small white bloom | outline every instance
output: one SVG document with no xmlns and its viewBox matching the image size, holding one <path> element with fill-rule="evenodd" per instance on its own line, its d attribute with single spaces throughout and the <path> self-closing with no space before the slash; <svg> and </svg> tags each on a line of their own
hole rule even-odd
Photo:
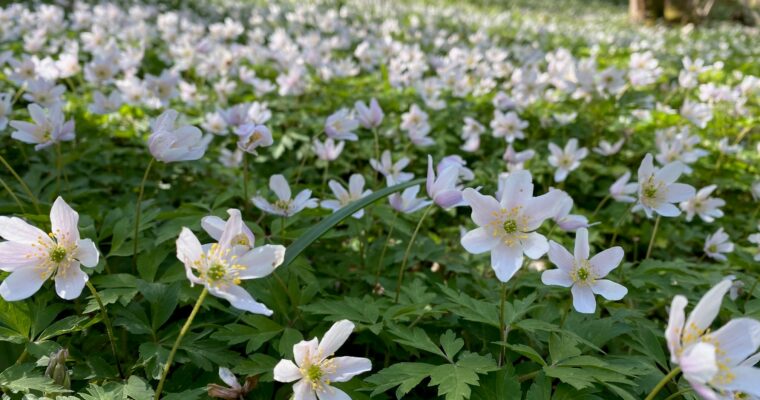
<svg viewBox="0 0 760 400">
<path fill-rule="evenodd" d="M 325 123 L 324 130 L 328 137 L 337 140 L 343 140 L 354 141 L 358 140 L 358 136 L 353 131 L 359 127 L 359 122 L 351 116 L 348 109 L 342 108 L 328 117 Z"/>
<path fill-rule="evenodd" d="M 695 189 L 689 185 L 675 182 L 683 171 L 683 164 L 679 162 L 672 162 L 660 169 L 654 168 L 652 155 L 648 153 L 643 160 L 638 170 L 638 201 L 632 211 L 643 210 L 650 219 L 654 211 L 661 216 L 670 217 L 678 216 L 681 212 L 673 203 L 684 201 L 695 195 Z"/>
<path fill-rule="evenodd" d="M 524 139 L 525 137 L 523 130 L 529 126 L 528 122 L 521 119 L 519 117 L 514 111 L 510 111 L 505 114 L 498 110 L 494 110 L 494 119 L 489 123 L 494 137 L 503 137 L 508 143 L 512 143 L 516 139 Z"/>
<path fill-rule="evenodd" d="M 598 145 L 598 146 L 593 149 L 594 152 L 603 156 L 611 156 L 617 154 L 621 150 L 625 140 L 626 139 L 622 138 L 616 142 L 612 144 L 605 140 L 601 140 Z"/>
<path fill-rule="evenodd" d="M 35 123 L 14 120 L 10 122 L 10 126 L 17 130 L 11 134 L 11 137 L 25 143 L 35 144 L 35 150 L 40 150 L 51 146 L 60 142 L 74 140 L 75 136 L 73 119 L 66 121 L 59 105 L 53 105 L 50 109 L 45 109 L 36 104 L 30 104 L 28 107 L 29 114 Z"/>
<path fill-rule="evenodd" d="M 722 211 L 718 208 L 725 206 L 725 201 L 721 199 L 709 196 L 718 186 L 715 185 L 710 185 L 697 191 L 695 195 L 687 200 L 679 204 L 682 211 L 686 212 L 686 220 L 691 221 L 696 213 L 705 222 L 710 223 L 724 215 Z"/>
<path fill-rule="evenodd" d="M 270 176 L 269 187 L 276 195 L 278 200 L 273 203 L 270 203 L 260 195 L 251 198 L 255 206 L 265 212 L 276 215 L 289 217 L 294 215 L 306 208 L 313 208 L 317 207 L 318 203 L 317 199 L 311 197 L 311 190 L 306 189 L 298 193 L 295 198 L 292 198 L 290 186 L 282 175 L 278 174 Z"/>
<path fill-rule="evenodd" d="M 320 160 L 327 161 L 332 161 L 338 158 L 342 152 L 345 145 L 345 141 L 340 141 L 336 144 L 332 138 L 327 138 L 324 142 L 320 142 L 316 137 L 313 142 L 313 146 L 315 153 Z"/>
<path fill-rule="evenodd" d="M 733 252 L 734 248 L 734 244 L 730 242 L 729 237 L 721 227 L 713 234 L 707 236 L 703 249 L 705 253 L 708 256 L 716 260 L 723 261 L 727 260 L 725 253 Z"/>
<path fill-rule="evenodd" d="M 387 185 L 391 186 L 411 180 L 414 176 L 414 174 L 402 171 L 409 164 L 410 160 L 406 157 L 401 158 L 397 162 L 393 163 L 390 151 L 385 149 L 381 156 L 381 160 L 370 159 L 370 166 L 383 175 L 386 179 Z"/>
<path fill-rule="evenodd" d="M 455 163 L 450 164 L 443 169 L 437 176 L 433 166 L 433 161 L 432 156 L 428 155 L 428 167 L 426 183 L 427 195 L 437 204 L 445 209 L 465 204 L 463 202 L 461 189 L 457 187 L 460 174 L 460 165 Z"/>
<path fill-rule="evenodd" d="M 376 99 L 372 98 L 368 107 L 363 101 L 357 101 L 354 107 L 360 124 L 367 129 L 374 129 L 381 125 L 384 118 L 384 114 Z"/>
<path fill-rule="evenodd" d="M 616 180 L 610 188 L 609 191 L 611 197 L 618 202 L 631 203 L 636 201 L 636 198 L 629 195 L 637 192 L 638 188 L 638 183 L 628 183 L 631 175 L 629 171 L 626 171 L 621 177 Z"/>
<path fill-rule="evenodd" d="M 557 168 L 554 177 L 555 182 L 561 182 L 565 180 L 570 172 L 576 169 L 581 165 L 581 161 L 588 155 L 588 150 L 584 147 L 579 149 L 577 139 L 573 138 L 569 140 L 564 149 L 562 149 L 554 143 L 549 143 L 548 147 L 551 153 L 548 159 L 549 164 Z"/>
<path fill-rule="evenodd" d="M 257 154 L 256 149 L 260 147 L 267 147 L 273 145 L 273 139 L 270 131 L 265 125 L 258 125 L 250 123 L 246 123 L 236 129 L 235 133 L 239 138 L 237 144 L 238 148 L 246 152 L 253 154 Z"/>
<path fill-rule="evenodd" d="M 421 186 L 417 185 L 405 189 L 401 194 L 395 193 L 389 196 L 389 204 L 396 210 L 408 214 L 413 213 L 427 206 L 433 202 L 422 198 L 416 198 Z"/>
<path fill-rule="evenodd" d="M 151 154 L 159 161 L 167 163 L 181 161 L 199 160 L 203 156 L 212 137 L 211 135 L 203 135 L 201 131 L 196 127 L 191 125 L 187 125 L 176 128 L 176 121 L 179 114 L 175 110 L 169 109 L 164 112 L 151 123 L 152 133 L 148 140 L 148 144 Z"/>
<path fill-rule="evenodd" d="M 330 180 L 328 184 L 337 200 L 321 200 L 321 208 L 329 209 L 335 212 L 347 205 L 371 194 L 373 190 L 364 190 L 365 180 L 363 176 L 359 174 L 352 174 L 349 179 L 348 191 L 338 182 L 334 180 Z M 364 210 L 362 209 L 353 214 L 352 216 L 357 219 L 363 218 Z"/>
</svg>

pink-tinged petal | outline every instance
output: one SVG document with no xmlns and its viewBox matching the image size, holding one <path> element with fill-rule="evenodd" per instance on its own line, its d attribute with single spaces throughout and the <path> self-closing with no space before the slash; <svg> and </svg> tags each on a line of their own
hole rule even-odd
<svg viewBox="0 0 760 400">
<path fill-rule="evenodd" d="M 14 301 L 23 300 L 30 297 L 38 291 L 50 275 L 46 274 L 41 275 L 39 270 L 35 268 L 20 268 L 9 275 L 0 285 L 0 295 L 7 301 Z"/>
<path fill-rule="evenodd" d="M 573 255 L 568 252 L 565 248 L 558 243 L 553 241 L 549 241 L 549 245 L 548 256 L 550 261 L 559 268 L 567 272 L 571 271 L 574 265 L 575 261 Z"/>
<path fill-rule="evenodd" d="M 523 258 L 522 249 L 516 244 L 510 247 L 503 244 L 500 244 L 493 248 L 491 252 L 491 263 L 497 277 L 501 282 L 508 282 L 522 266 Z"/>
<path fill-rule="evenodd" d="M 547 270 L 542 273 L 541 278 L 542 282 L 546 285 L 555 285 L 565 287 L 569 287 L 573 285 L 573 281 L 569 274 L 565 271 L 558 269 L 554 269 L 550 270 Z"/>
<path fill-rule="evenodd" d="M 712 288 L 702 297 L 689 316 L 684 326 L 689 327 L 694 326 L 701 331 L 704 331 L 711 326 L 720 309 L 724 295 L 728 292 L 732 285 L 731 279 L 724 279 Z"/>
<path fill-rule="evenodd" d="M 730 382 L 720 387 L 723 389 L 737 391 L 756 396 L 760 396 L 760 368 L 756 368 L 748 366 L 739 366 L 731 368 L 731 372 L 735 378 Z"/>
<path fill-rule="evenodd" d="M 52 244 L 52 241 L 45 232 L 29 224 L 20 218 L 14 217 L 8 217 L 0 216 L 0 237 L 10 241 L 26 244 L 37 244 L 41 241 L 46 244 Z"/>
<path fill-rule="evenodd" d="M 293 400 L 317 400 L 315 392 L 310 382 L 306 379 L 302 379 L 295 383 L 293 386 L 294 397 Z"/>
<path fill-rule="evenodd" d="M 719 360 L 730 360 L 729 362 L 734 364 L 749 357 L 757 351 L 760 346 L 760 321 L 749 318 L 738 318 L 730 321 L 715 332 L 710 334 L 711 342 L 715 344 L 720 350 Z"/>
<path fill-rule="evenodd" d="M 239 272 L 239 279 L 253 279 L 267 276 L 273 272 L 275 268 L 282 264 L 285 254 L 285 247 L 280 245 L 266 245 L 255 248 L 239 258 L 236 262 L 246 268 Z"/>
<path fill-rule="evenodd" d="M 330 385 L 326 385 L 324 389 L 317 392 L 317 397 L 321 400 L 351 400 L 350 396 L 342 390 Z"/>
<path fill-rule="evenodd" d="M 0 270 L 11 272 L 20 268 L 30 267 L 40 263 L 44 260 L 45 254 L 39 252 L 29 244 L 9 241 L 4 242 L 0 242 Z"/>
<path fill-rule="evenodd" d="M 317 338 L 313 338 L 312 340 L 306 341 L 302 341 L 294 345 L 293 350 L 295 363 L 300 367 L 302 367 L 308 363 L 311 359 L 317 355 L 319 342 Z"/>
<path fill-rule="evenodd" d="M 664 202 L 653 208 L 659 215 L 666 217 L 674 217 L 679 216 L 681 212 L 679 208 L 670 203 Z"/>
<path fill-rule="evenodd" d="M 283 175 L 277 174 L 271 176 L 269 183 L 270 188 L 277 196 L 281 200 L 291 200 L 291 191 L 289 186 Z"/>
<path fill-rule="evenodd" d="M 274 380 L 280 382 L 287 383 L 295 381 L 302 378 L 301 372 L 298 367 L 292 361 L 288 360 L 281 360 L 275 367 L 273 371 L 274 373 Z"/>
<path fill-rule="evenodd" d="M 711 344 L 703 342 L 699 342 L 691 347 L 689 347 L 679 359 L 679 364 L 683 372 L 685 378 L 691 382 L 705 383 L 711 380 L 719 371 L 716 358 L 716 348 Z"/>
<path fill-rule="evenodd" d="M 502 191 L 502 195 L 500 202 L 503 208 L 510 209 L 519 206 L 526 206 L 530 202 L 533 195 L 534 186 L 532 182 L 532 177 L 529 171 L 523 170 L 519 170 L 509 174 L 504 183 L 504 187 Z"/>
<path fill-rule="evenodd" d="M 59 270 L 55 277 L 55 286 L 57 294 L 63 299 L 67 300 L 71 300 L 79 297 L 85 285 L 89 278 L 88 275 L 81 270 L 78 262 L 74 262 L 66 268 Z"/>
<path fill-rule="evenodd" d="M 653 158 L 651 154 L 647 153 L 642 161 L 638 170 L 638 182 L 644 182 L 649 177 L 653 174 L 654 170 L 653 162 Z"/>
<path fill-rule="evenodd" d="M 222 236 L 224 230 L 225 222 L 224 220 L 218 217 L 214 216 L 208 216 L 201 219 L 201 226 L 209 235 L 213 239 L 218 242 Z"/>
<path fill-rule="evenodd" d="M 528 232 L 534 230 L 541 226 L 544 221 L 557 215 L 557 211 L 562 204 L 562 198 L 568 195 L 560 190 L 553 190 L 545 194 L 531 199 L 526 203 L 523 215 L 528 218 L 528 222 L 525 228 Z"/>
<path fill-rule="evenodd" d="M 578 229 L 576 233 L 575 243 L 574 250 L 574 256 L 576 260 L 580 261 L 589 259 L 590 251 L 589 246 L 588 233 L 588 229 Z"/>
<path fill-rule="evenodd" d="M 371 370 L 372 366 L 370 360 L 366 358 L 354 357 L 337 357 L 332 359 L 335 370 L 327 374 L 326 378 L 331 382 L 346 382 L 355 376 Z"/>
<path fill-rule="evenodd" d="M 455 189 L 450 190 L 438 191 L 434 199 L 434 202 L 443 208 L 448 209 L 455 206 L 463 204 L 463 199 L 462 195 L 460 191 Z"/>
<path fill-rule="evenodd" d="M 480 227 L 470 231 L 461 238 L 461 243 L 465 250 L 473 254 L 478 254 L 492 250 L 500 241 L 499 237 L 492 234 L 488 228 Z"/>
<path fill-rule="evenodd" d="M 454 164 L 445 168 L 440 174 L 433 185 L 433 191 L 436 195 L 444 191 L 451 190 L 455 189 L 457 181 L 459 178 L 460 165 Z"/>
<path fill-rule="evenodd" d="M 99 259 L 99 253 L 95 244 L 91 239 L 81 239 L 77 244 L 77 254 L 76 258 L 83 266 L 92 268 L 97 266 Z"/>
<path fill-rule="evenodd" d="M 365 185 L 365 180 L 363 176 L 359 174 L 352 174 L 349 179 L 349 194 L 360 196 Z"/>
<path fill-rule="evenodd" d="M 677 356 L 680 352 L 681 348 L 681 336 L 683 332 L 685 317 L 685 308 L 689 301 L 683 295 L 676 295 L 671 304 L 668 324 L 665 332 L 665 336 L 671 356 L 671 362 L 675 363 L 679 362 Z"/>
<path fill-rule="evenodd" d="M 319 344 L 318 351 L 322 359 L 332 356 L 346 341 L 355 327 L 354 323 L 348 320 L 342 320 L 333 324 L 331 328 L 325 333 Z"/>
<path fill-rule="evenodd" d="M 591 284 L 591 288 L 594 293 L 600 295 L 606 299 L 614 301 L 622 299 L 626 295 L 628 291 L 626 287 L 615 282 L 606 279 L 597 280 Z"/>
<path fill-rule="evenodd" d="M 549 245 L 546 237 L 536 232 L 532 232 L 528 233 L 524 239 L 520 239 L 522 250 L 528 257 L 535 260 L 541 257 L 549 251 Z"/>
<path fill-rule="evenodd" d="M 683 172 L 684 170 L 684 165 L 680 162 L 676 161 L 668 164 L 661 168 L 655 175 L 656 180 L 665 182 L 665 184 L 669 184 L 674 183 Z"/>
<path fill-rule="evenodd" d="M 672 203 L 678 202 L 685 201 L 695 196 L 695 188 L 690 185 L 681 183 L 673 183 L 667 187 L 666 201 Z"/>
<path fill-rule="evenodd" d="M 77 212 L 75 211 L 59 196 L 55 201 L 50 212 L 52 231 L 58 241 L 65 241 L 65 243 L 75 243 L 79 238 L 78 224 L 79 216 Z"/>
<path fill-rule="evenodd" d="M 433 161 L 432 156 L 428 154 L 427 158 L 428 162 L 427 168 L 426 185 L 426 191 L 430 197 L 434 197 L 433 189 L 436 177 L 435 172 L 433 166 Z"/>
<path fill-rule="evenodd" d="M 219 376 L 222 381 L 232 388 L 240 389 L 241 387 L 238 381 L 236 376 L 228 368 L 220 367 L 219 370 Z"/>
<path fill-rule="evenodd" d="M 193 265 L 201 260 L 203 253 L 202 247 L 199 241 L 192 231 L 185 227 L 183 227 L 179 236 L 176 242 L 177 252 L 177 258 L 187 266 Z"/>
<path fill-rule="evenodd" d="M 622 247 L 618 246 L 605 250 L 597 254 L 588 261 L 599 278 L 602 278 L 608 275 L 610 271 L 618 267 L 622 261 L 624 254 Z"/>
<path fill-rule="evenodd" d="M 694 382 L 689 381 L 689 383 L 697 394 L 699 395 L 701 399 L 706 400 L 719 400 L 721 399 L 716 392 L 712 390 L 709 386 L 700 383 Z"/>
<path fill-rule="evenodd" d="M 471 188 L 468 188 L 463 190 L 463 198 L 472 209 L 471 219 L 479 226 L 485 226 L 495 219 L 494 214 L 499 212 L 501 207 L 494 197 L 483 195 Z"/>
<path fill-rule="evenodd" d="M 582 313 L 594 313 L 596 307 L 596 303 L 593 292 L 589 286 L 576 284 L 571 288 L 571 292 L 573 296 L 573 305 L 576 311 Z"/>
<path fill-rule="evenodd" d="M 266 307 L 265 305 L 254 300 L 250 294 L 240 286 L 229 284 L 229 285 L 219 288 L 211 286 L 208 287 L 210 293 L 217 297 L 219 297 L 229 301 L 232 306 L 240 310 L 247 311 L 255 314 L 259 314 L 269 316 L 273 314 L 273 311 Z"/>
</svg>

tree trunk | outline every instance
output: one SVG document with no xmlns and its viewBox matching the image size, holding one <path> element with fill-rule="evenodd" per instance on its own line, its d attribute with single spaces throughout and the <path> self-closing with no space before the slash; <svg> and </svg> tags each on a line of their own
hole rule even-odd
<svg viewBox="0 0 760 400">
<path fill-rule="evenodd" d="M 664 0 L 629 0 L 629 16 L 631 21 L 637 23 L 654 23 L 659 18 L 663 16 L 664 4 Z"/>
</svg>

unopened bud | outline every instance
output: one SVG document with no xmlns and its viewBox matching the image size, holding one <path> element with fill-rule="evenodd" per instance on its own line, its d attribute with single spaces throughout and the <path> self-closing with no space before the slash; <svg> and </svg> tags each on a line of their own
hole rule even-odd
<svg viewBox="0 0 760 400">
<path fill-rule="evenodd" d="M 45 375 L 53 380 L 56 384 L 68 389 L 72 386 L 71 385 L 69 373 L 66 367 L 66 360 L 69 355 L 68 349 L 62 349 L 51 354 L 49 358 L 49 362 L 45 372 Z"/>
</svg>

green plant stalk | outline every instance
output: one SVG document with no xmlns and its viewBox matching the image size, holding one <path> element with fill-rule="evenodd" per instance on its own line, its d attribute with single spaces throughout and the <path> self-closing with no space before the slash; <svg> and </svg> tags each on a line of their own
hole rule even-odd
<svg viewBox="0 0 760 400">
<path fill-rule="evenodd" d="M 181 329 L 177 338 L 175 341 L 163 370 L 161 378 L 156 389 L 154 399 L 159 400 L 163 389 L 164 384 L 179 346 L 182 340 L 189 330 L 191 325 L 208 293 L 208 288 L 204 286 L 204 288 L 197 300 L 191 313 L 187 320 Z"/>
<path fill-rule="evenodd" d="M 105 324 L 111 348 L 115 359 L 118 372 L 121 378 L 124 379 L 125 377 L 118 356 L 116 348 L 115 339 L 111 322 L 106 309 L 99 294 L 96 289 L 89 280 L 85 283 L 90 290 L 100 309 L 104 324 Z"/>
<path fill-rule="evenodd" d="M 592 214 L 592 218 L 598 213 L 603 206 L 610 198 L 611 197 L 610 194 L 607 194 L 600 202 Z"/>
<path fill-rule="evenodd" d="M 14 200 L 20 209 L 22 213 L 26 214 L 25 208 L 24 208 L 22 202 L 21 204 L 20 200 L 13 191 L 6 183 L 5 181 L 0 178 L 0 183 Z"/>
<path fill-rule="evenodd" d="M 666 384 L 678 374 L 681 370 L 680 366 L 678 366 L 665 376 L 663 378 L 652 390 L 649 395 L 644 400 L 653 400 L 655 397 Z"/>
<path fill-rule="evenodd" d="M 499 320 L 500 338 L 502 343 L 499 355 L 498 364 L 499 368 L 503 365 L 505 354 L 506 338 L 505 307 L 506 300 L 507 294 L 507 287 L 506 283 L 502 282 L 501 284 L 502 290 L 501 290 L 499 314 Z"/>
<path fill-rule="evenodd" d="M 407 246 L 399 272 L 395 293 L 395 298 L 393 302 L 397 304 L 399 299 L 401 286 L 402 284 L 404 275 L 408 260 L 408 257 L 414 242 L 423 222 L 428 214 L 433 208 L 435 205 L 434 201 L 426 208 L 417 225 L 413 233 Z"/>
<path fill-rule="evenodd" d="M 38 214 L 42 214 L 39 207 L 39 202 L 38 198 L 34 195 L 28 186 L 11 165 L 7 161 L 1 154 L 0 157 L 0 161 L 8 170 L 14 177 L 17 180 L 32 202 L 37 213 Z"/>
<path fill-rule="evenodd" d="M 658 215 L 655 221 L 655 224 L 653 228 L 645 259 L 645 260 L 649 258 L 651 254 L 653 248 L 654 242 L 659 225 L 661 217 L 661 216 Z"/>
<path fill-rule="evenodd" d="M 139 238 L 139 230 L 141 215 L 141 205 L 144 193 L 145 184 L 149 175 L 151 169 L 154 163 L 155 159 L 151 157 L 151 159 L 145 170 L 141 183 L 139 187 L 138 199 L 137 199 L 135 215 L 136 215 L 134 233 L 133 243 L 133 247 L 132 268 L 134 272 L 137 264 L 137 257 Z"/>
<path fill-rule="evenodd" d="M 242 160 L 243 168 L 243 198 L 244 210 L 247 212 L 249 208 L 248 204 L 250 200 L 248 194 L 248 182 L 249 168 L 248 164 L 247 153 L 243 152 Z"/>
<path fill-rule="evenodd" d="M 378 285 L 383 265 L 384 258 L 388 247 L 389 241 L 395 228 L 395 222 L 398 216 L 398 212 L 396 212 L 391 222 L 391 227 L 386 237 L 386 239 L 380 254 L 378 263 L 376 269 L 375 286 Z"/>
</svg>

